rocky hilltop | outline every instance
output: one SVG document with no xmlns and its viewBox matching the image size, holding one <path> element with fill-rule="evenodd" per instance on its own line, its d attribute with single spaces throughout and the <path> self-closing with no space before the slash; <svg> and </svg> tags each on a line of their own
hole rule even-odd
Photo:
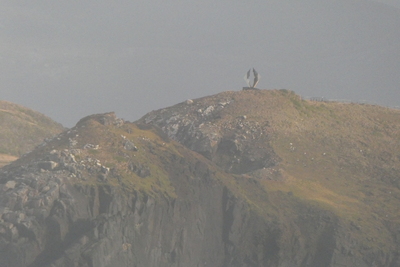
<svg viewBox="0 0 400 267">
<path fill-rule="evenodd" d="M 63 131 L 64 129 L 61 124 L 55 122 L 44 115 L 22 106 L 5 101 L 0 101 L 0 167 L 14 160 L 23 154 L 31 150 L 36 146 L 42 143 L 44 138 L 49 138 Z"/>
<path fill-rule="evenodd" d="M 236 92 L 227 92 L 181 103 L 171 107 L 151 112 L 142 118 L 140 122 L 158 126 L 172 139 L 201 154 L 216 164 L 226 172 L 257 181 L 267 193 L 270 203 L 278 213 L 280 227 L 280 256 L 286 259 L 292 257 L 282 252 L 286 249 L 300 246 L 289 241 L 303 243 L 302 237 L 319 233 L 323 235 L 317 247 L 323 251 L 307 253 L 299 257 L 303 260 L 285 265 L 281 262 L 275 266 L 375 266 L 400 266 L 398 261 L 400 214 L 399 204 L 400 196 L 400 111 L 372 105 L 329 102 L 306 101 L 294 93 L 284 90 L 251 90 Z M 298 220 L 318 216 L 319 226 L 309 232 L 299 228 L 305 226 Z M 313 210 L 322 209 L 312 215 L 300 207 Z M 324 211 L 329 213 L 328 220 L 323 218 Z"/>
<path fill-rule="evenodd" d="M 400 112 L 376 106 L 305 101 L 288 90 L 251 90 L 238 92 L 226 92 L 212 96 L 184 102 L 172 107 L 151 112 L 135 123 L 123 121 L 111 113 L 88 116 L 77 123 L 75 127 L 64 132 L 0 170 L 0 266 L 101 266 L 222 266 L 274 266 L 278 267 L 317 266 L 399 266 L 400 224 L 400 162 Z"/>
</svg>

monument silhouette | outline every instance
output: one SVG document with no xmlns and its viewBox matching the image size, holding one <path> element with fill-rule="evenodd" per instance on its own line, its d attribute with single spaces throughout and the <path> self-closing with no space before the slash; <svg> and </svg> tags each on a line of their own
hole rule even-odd
<svg viewBox="0 0 400 267">
<path fill-rule="evenodd" d="M 244 77 L 245 80 L 248 86 L 249 87 L 243 87 L 243 90 L 256 89 L 257 89 L 256 86 L 258 84 L 260 77 L 260 76 L 257 71 L 253 68 L 253 72 L 254 78 L 253 84 L 252 86 L 250 80 L 251 68 Z"/>
</svg>

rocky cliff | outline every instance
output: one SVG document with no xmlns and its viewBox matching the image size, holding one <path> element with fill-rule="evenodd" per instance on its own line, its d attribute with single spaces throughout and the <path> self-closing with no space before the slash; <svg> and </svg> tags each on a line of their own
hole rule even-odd
<svg viewBox="0 0 400 267">
<path fill-rule="evenodd" d="M 398 174 L 400 151 L 398 147 L 400 112 L 373 106 L 315 103 L 302 100 L 294 94 L 285 90 L 228 92 L 196 100 L 190 100 L 172 107 L 151 112 L 136 123 L 125 122 L 112 113 L 95 115 L 84 118 L 73 128 L 62 133 L 11 164 L 0 169 L 0 266 L 207 266 L 274 266 L 278 267 L 305 266 L 399 266 L 399 205 L 400 195 Z"/>
<path fill-rule="evenodd" d="M 317 246 L 322 251 L 312 252 L 310 241 L 304 241 L 310 251 L 298 254 L 298 260 L 287 263 L 280 262 L 273 266 L 375 266 L 398 266 L 400 215 L 399 203 L 400 197 L 400 111 L 372 105 L 306 101 L 289 90 L 248 90 L 239 92 L 227 92 L 181 103 L 171 107 L 151 112 L 142 118 L 140 122 L 158 126 L 172 139 L 203 155 L 228 173 L 256 180 L 269 196 L 268 206 L 275 207 L 281 233 L 279 247 L 280 261 L 293 257 L 285 250 L 302 247 L 289 241 L 310 237 L 316 242 L 319 238 L 312 235 L 319 233 L 321 238 Z M 305 224 L 301 223 L 304 218 L 310 220 Z M 316 213 L 311 215 L 309 209 Z"/>
</svg>

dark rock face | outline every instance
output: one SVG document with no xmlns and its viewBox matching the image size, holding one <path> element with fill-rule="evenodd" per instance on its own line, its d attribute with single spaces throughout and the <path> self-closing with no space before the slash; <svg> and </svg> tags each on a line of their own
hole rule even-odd
<svg viewBox="0 0 400 267">
<path fill-rule="evenodd" d="M 252 229 L 255 225 L 249 225 L 253 216 L 248 210 L 247 205 L 233 196 L 226 187 L 219 183 L 208 169 L 208 165 L 200 161 L 194 162 L 190 159 L 176 158 L 178 164 L 185 162 L 187 170 L 180 170 L 171 166 L 171 181 L 176 190 L 178 197 L 174 199 L 155 197 L 136 191 L 128 194 L 121 187 L 104 184 L 96 185 L 71 184 L 75 171 L 71 168 L 60 168 L 56 171 L 44 171 L 33 164 L 25 168 L 18 166 L 9 171 L 0 173 L 3 192 L 0 196 L 2 205 L 1 218 L 1 229 L 0 266 L 164 266 L 252 266 L 243 264 L 242 259 L 236 255 L 243 238 L 241 229 Z M 64 151 L 65 156 L 60 156 L 60 164 L 66 164 L 70 151 Z"/>
<path fill-rule="evenodd" d="M 249 210 L 249 206 L 206 173 L 202 173 L 201 169 L 193 172 L 194 178 L 173 176 L 172 182 L 177 190 L 178 199 L 154 198 L 136 191 L 129 195 L 120 188 L 104 185 L 93 186 L 85 185 L 71 185 L 68 181 L 69 172 L 33 175 L 26 173 L 20 173 L 22 178 L 16 180 L 16 189 L 3 195 L 1 201 L 5 203 L 2 216 L 0 265 L 5 266 L 134 266 L 298 266 L 303 261 L 305 266 L 330 266 L 336 245 L 334 230 L 336 224 L 327 217 L 327 222 L 317 227 L 319 233 L 313 233 L 315 240 L 303 240 L 300 233 L 293 235 L 282 225 L 266 222 Z M 291 251 L 284 241 L 291 242 L 300 251 Z M 26 175 L 35 182 L 31 185 L 22 184 Z M 317 247 L 315 251 L 306 247 L 316 241 Z M 308 219 L 305 219 L 304 224 L 314 223 Z M 281 257 L 282 253 L 290 258 Z M 53 184 L 50 180 L 57 180 Z"/>
</svg>

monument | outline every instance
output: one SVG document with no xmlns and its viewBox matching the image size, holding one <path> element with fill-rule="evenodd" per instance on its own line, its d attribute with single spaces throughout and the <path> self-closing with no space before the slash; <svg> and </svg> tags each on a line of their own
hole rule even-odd
<svg viewBox="0 0 400 267">
<path fill-rule="evenodd" d="M 254 78 L 253 84 L 252 86 L 250 80 L 251 68 L 244 77 L 245 80 L 248 86 L 249 87 L 243 87 L 243 90 L 257 89 L 256 86 L 258 84 L 260 77 L 260 76 L 257 71 L 253 68 L 253 72 Z"/>
</svg>

